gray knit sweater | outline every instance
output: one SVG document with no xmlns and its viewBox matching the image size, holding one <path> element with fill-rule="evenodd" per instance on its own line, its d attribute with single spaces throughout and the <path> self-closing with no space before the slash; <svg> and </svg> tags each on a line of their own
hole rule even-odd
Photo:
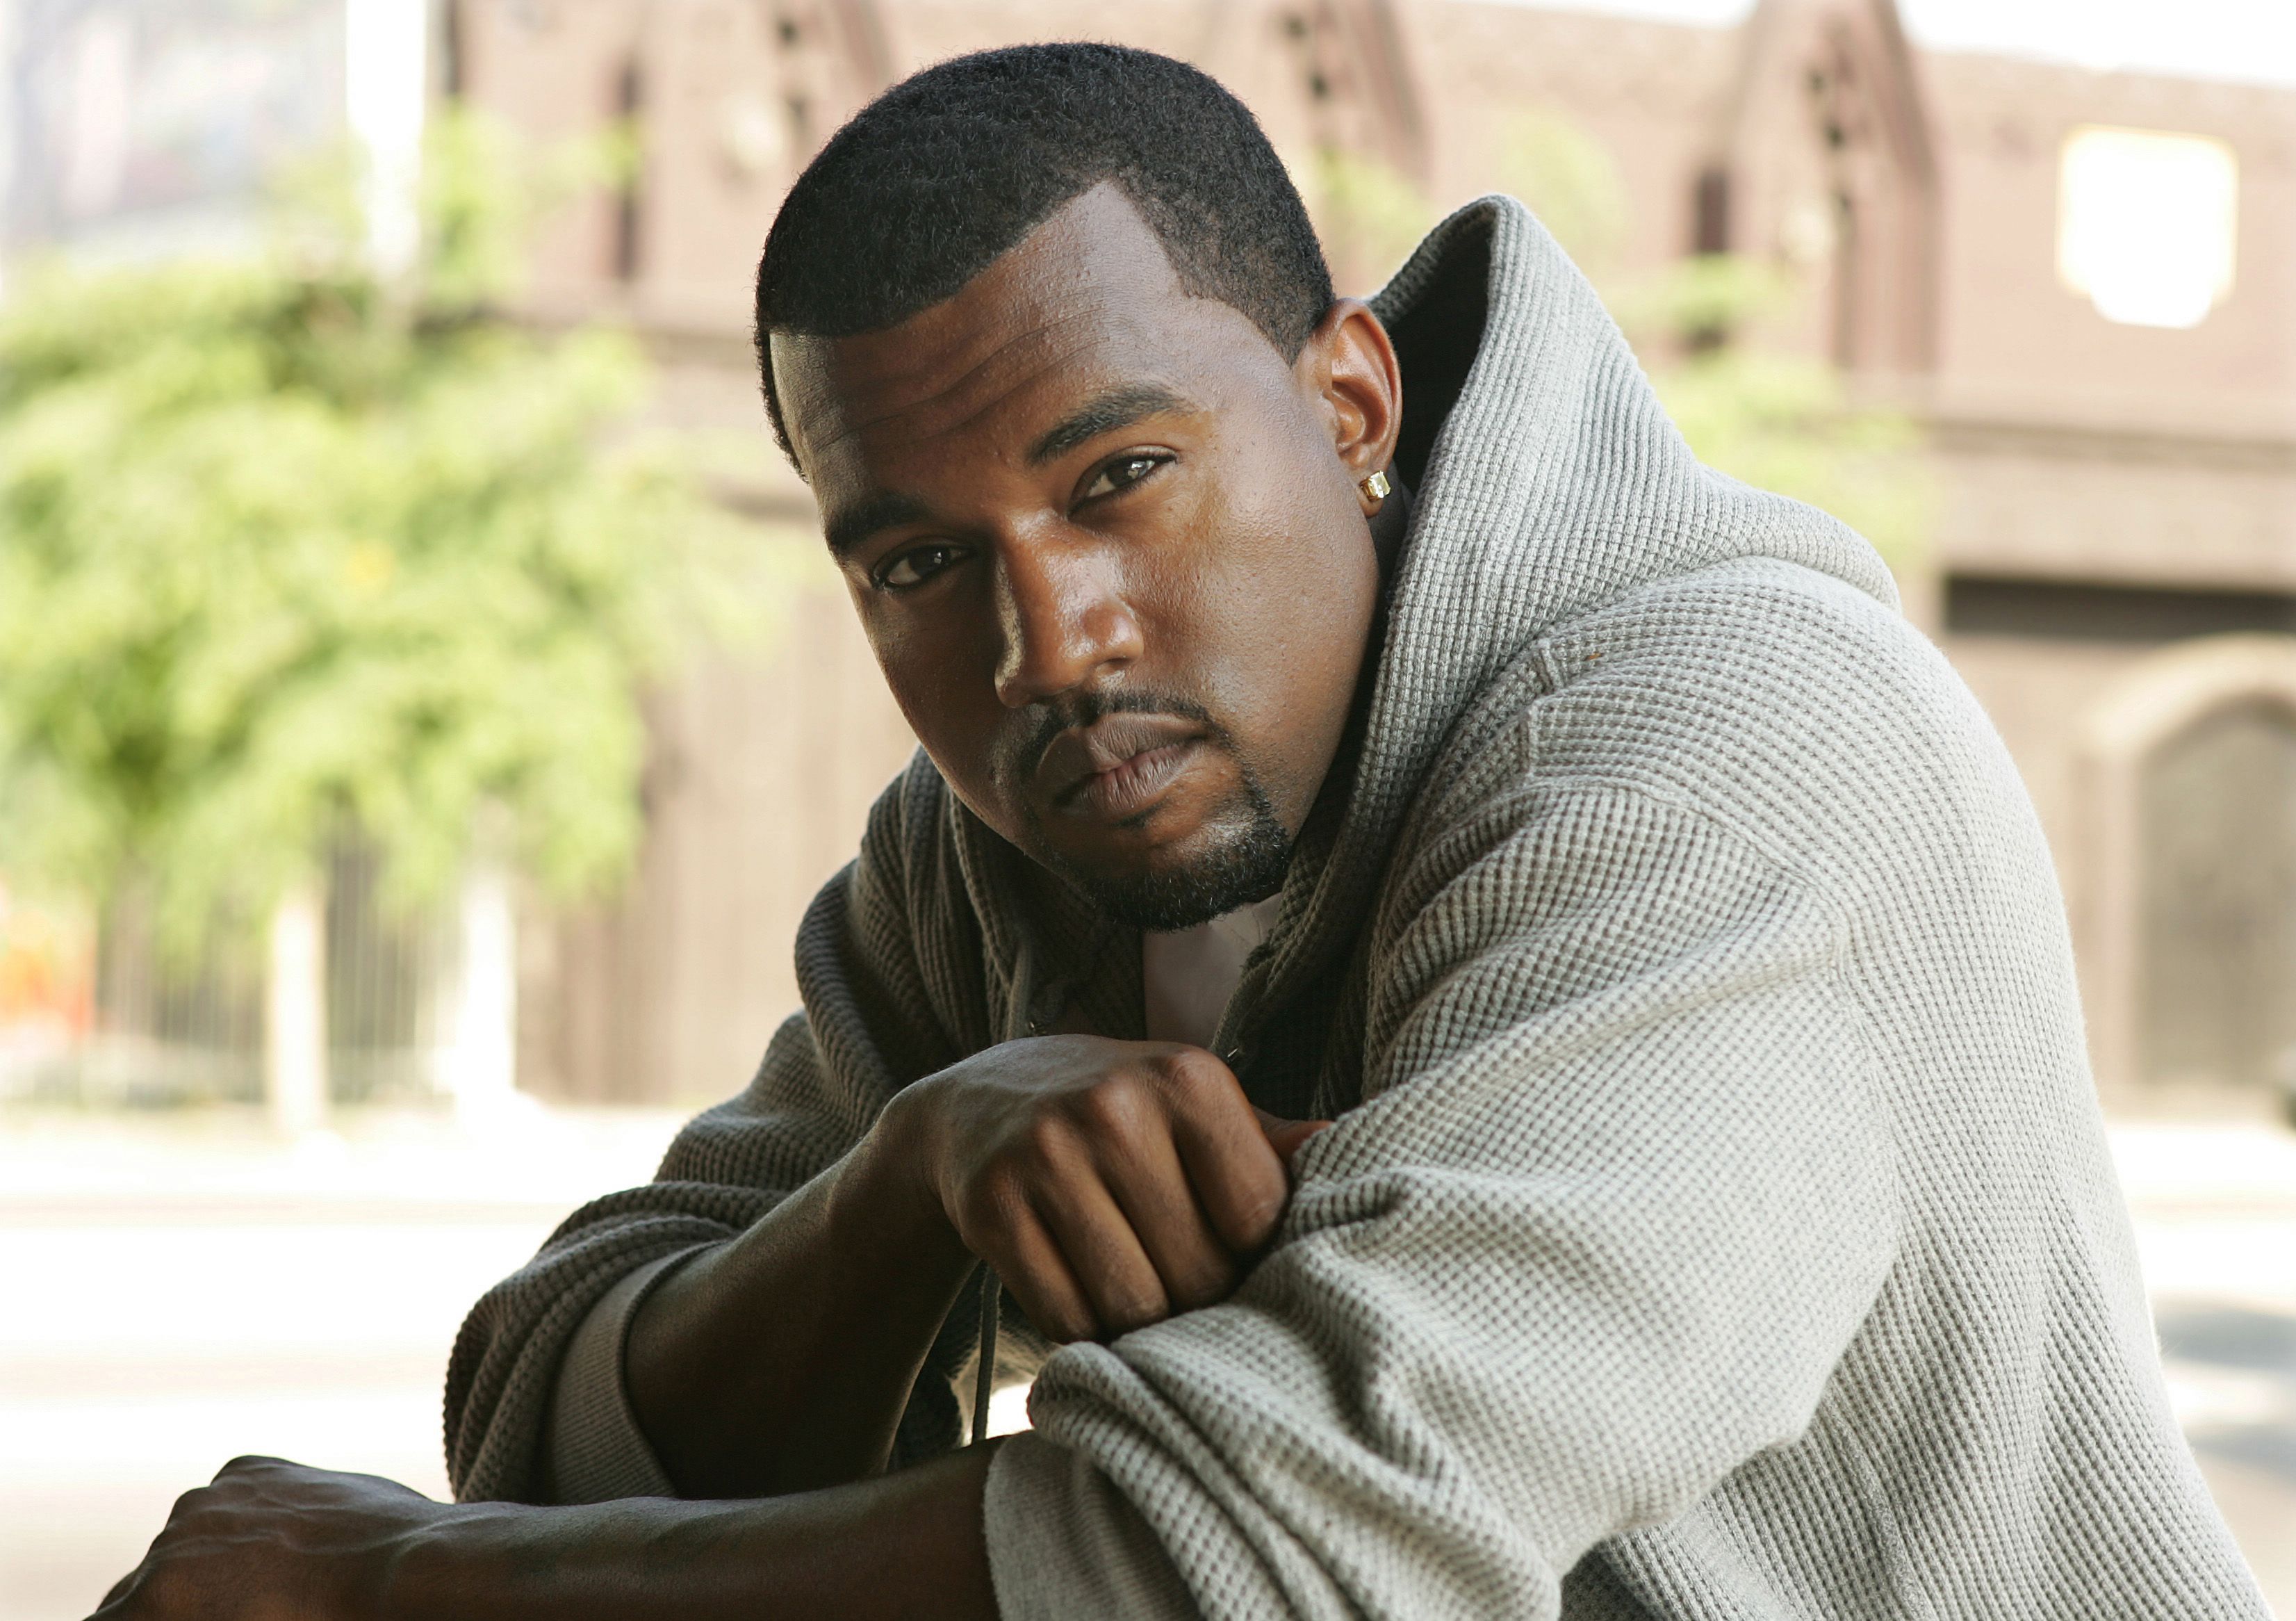
<svg viewBox="0 0 2296 1621">
<path fill-rule="evenodd" d="M 1702 469 L 1670 426 L 1595 296 L 1523 209 L 1494 198 L 1441 226 L 1377 302 L 1404 358 L 1407 416 L 1398 468 L 1421 498 L 1393 581 L 1380 663 L 1340 777 L 1305 828 L 1275 926 L 1230 1005 L 1218 1043 L 1266 1107 L 1340 1121 L 1305 1148 L 1279 1240 L 1230 1300 L 1117 1339 L 1049 1352 L 1013 1321 L 1037 1427 L 1003 1449 L 988 1483 L 988 1545 L 1007 1617 L 2262 1617 L 2265 1611 L 2173 1424 L 2089 1077 L 2062 909 L 2040 832 L 1999 742 L 1950 669 L 1899 617 L 1880 560 L 1832 520 Z M 851 1145 L 897 1088 L 967 1053 L 1067 1017 L 1138 1034 L 1139 949 L 964 813 L 922 756 L 876 807 L 860 856 L 815 903 L 797 946 L 804 1000 L 745 1093 L 686 1128 L 653 1184 L 590 1205 L 472 1312 L 448 1375 L 448 1455 L 463 1496 L 535 1496 L 554 1378 L 591 1307 L 643 1266 L 729 1237 Z M 905 1460 L 955 1444 L 977 1307 L 965 1301 L 938 1339 L 900 1430 Z M 637 1444 L 611 1364 L 560 1401 L 612 1449 Z"/>
</svg>

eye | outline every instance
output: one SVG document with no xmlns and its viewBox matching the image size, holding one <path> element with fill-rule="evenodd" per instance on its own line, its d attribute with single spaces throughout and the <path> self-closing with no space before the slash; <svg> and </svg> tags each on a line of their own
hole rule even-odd
<svg viewBox="0 0 2296 1621">
<path fill-rule="evenodd" d="M 905 550 L 882 564 L 874 573 L 873 581 L 879 588 L 898 591 L 919 586 L 953 564 L 964 555 L 962 547 L 945 542 L 931 542 Z"/>
<path fill-rule="evenodd" d="M 1089 500 L 1113 494 L 1141 481 L 1173 458 L 1169 456 L 1129 451 L 1101 467 L 1080 493 L 1078 500 Z"/>
</svg>

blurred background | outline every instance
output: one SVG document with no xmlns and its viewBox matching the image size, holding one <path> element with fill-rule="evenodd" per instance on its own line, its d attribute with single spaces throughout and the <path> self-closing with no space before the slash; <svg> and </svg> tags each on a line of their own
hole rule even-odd
<svg viewBox="0 0 2296 1621">
<path fill-rule="evenodd" d="M 1196 61 L 1254 106 L 1307 193 L 1344 291 L 1369 292 L 1443 211 L 1494 188 L 1530 201 L 1602 290 L 1694 445 L 1726 471 L 1823 504 L 1868 533 L 2009 742 L 2050 837 L 2077 936 L 2098 1085 L 2137 1224 L 2174 1393 L 2202 1468 L 2283 1616 L 2296 1612 L 2296 12 L 2280 0 L 1178 0 L 1118 13 L 1075 0 L 0 0 L 0 1621 L 82 1615 L 140 1553 L 175 1494 L 242 1451 L 389 1473 L 439 1493 L 439 1383 L 461 1312 L 585 1197 L 644 1179 L 683 1114 L 736 1089 L 794 1001 L 793 929 L 911 746 L 760 418 L 747 334 L 749 274 L 781 193 L 822 140 L 878 88 L 945 54 L 1032 37 L 1113 37 Z"/>
</svg>

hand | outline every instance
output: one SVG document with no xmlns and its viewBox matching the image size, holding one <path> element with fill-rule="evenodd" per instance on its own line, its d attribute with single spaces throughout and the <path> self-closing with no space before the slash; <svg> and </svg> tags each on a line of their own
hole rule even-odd
<svg viewBox="0 0 2296 1621">
<path fill-rule="evenodd" d="M 211 1484 L 183 1495 L 140 1566 L 112 1589 L 95 1615 L 102 1621 L 364 1621 L 381 1615 L 398 1557 L 453 1509 L 398 1484 L 375 1477 L 320 1470 L 275 1459 L 244 1456 L 226 1464 Z"/>
<path fill-rule="evenodd" d="M 901 1140 L 919 1180 L 965 1248 L 994 1267 L 1041 1332 L 1058 1342 L 1112 1336 L 1224 1298 L 1274 1231 L 1288 1194 L 1287 1163 L 1299 1146 L 1329 1122 L 1286 1122 L 1254 1110 L 1227 1066 L 1201 1048 L 1062 1034 L 1020 1041 L 988 1049 L 907 1090 L 887 1112 L 884 1131 Z"/>
<path fill-rule="evenodd" d="M 226 1466 L 211 1485 L 185 1494 L 142 1565 L 108 1595 L 94 1621 L 701 1621 L 766 1616 L 995 1617 L 982 1526 L 982 1488 L 995 1446 L 972 1448 L 868 1482 L 764 1501 L 693 1502 L 649 1497 L 568 1509 L 495 1502 L 442 1504 L 383 1478 L 314 1469 L 275 1459 L 242 1458 Z"/>
</svg>

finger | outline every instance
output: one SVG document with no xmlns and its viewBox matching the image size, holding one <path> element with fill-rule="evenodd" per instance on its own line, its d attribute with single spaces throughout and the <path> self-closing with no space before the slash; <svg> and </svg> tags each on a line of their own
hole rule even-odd
<svg viewBox="0 0 2296 1621">
<path fill-rule="evenodd" d="M 1103 1180 L 1176 1309 L 1190 1310 L 1211 1304 L 1231 1293 L 1236 1278 L 1235 1263 L 1197 1199 L 1173 1140 L 1170 1120 L 1159 1116 L 1150 1127 L 1119 1142 L 1102 1146 Z"/>
<path fill-rule="evenodd" d="M 1194 1194 L 1215 1231 L 1232 1251 L 1240 1255 L 1257 1251 L 1272 1233 L 1289 1190 L 1283 1167 L 1231 1072 L 1210 1055 L 1199 1053 L 1191 1059 L 1184 1057 L 1170 1072 L 1172 1136 Z"/>
<path fill-rule="evenodd" d="M 1161 1280 L 1124 1214 L 1102 1181 L 1097 1167 L 1086 1164 L 1036 1189 L 1035 1205 L 1089 1304 L 1100 1328 L 1112 1335 L 1168 1317 L 1171 1306 Z"/>
<path fill-rule="evenodd" d="M 1288 1171 L 1298 1151 L 1311 1139 L 1334 1123 L 1329 1120 L 1290 1120 L 1254 1107 L 1266 1138 Z"/>
<path fill-rule="evenodd" d="M 1070 1343 L 1092 1338 L 1098 1326 L 1092 1307 L 1070 1271 L 1061 1250 L 1033 1211 L 1022 1208 L 1005 1220 L 1002 1231 L 978 1249 L 1040 1334 L 1054 1343 Z"/>
</svg>

